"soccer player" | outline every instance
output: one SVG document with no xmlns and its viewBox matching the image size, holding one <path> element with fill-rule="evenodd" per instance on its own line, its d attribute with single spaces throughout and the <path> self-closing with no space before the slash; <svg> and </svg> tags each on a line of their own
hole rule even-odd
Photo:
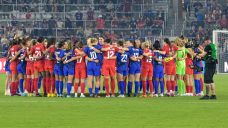
<svg viewBox="0 0 228 128">
<path fill-rule="evenodd" d="M 103 59 L 102 72 L 103 77 L 104 75 L 104 80 L 106 93 L 106 97 L 110 97 L 109 90 L 109 79 L 111 79 L 111 93 L 112 93 L 111 97 L 115 97 L 115 80 L 116 68 L 115 70 L 116 66 L 116 54 L 118 50 L 116 46 L 115 48 L 111 43 L 111 39 L 106 39 L 104 44 L 101 50 L 103 53 L 103 57 L 104 55 Z"/>
<path fill-rule="evenodd" d="M 34 63 L 33 65 L 34 69 L 34 81 L 33 86 L 34 96 L 40 97 L 41 96 L 38 91 L 38 83 L 39 73 L 41 73 L 44 78 L 45 73 L 44 75 L 44 59 L 43 61 L 44 57 L 45 47 L 43 43 L 44 40 L 41 36 L 37 41 L 36 45 L 31 49 L 31 54 L 33 55 Z M 44 84 L 43 83 L 44 94 L 46 89 L 46 88 Z"/>
<path fill-rule="evenodd" d="M 54 70 L 54 59 L 55 45 L 55 41 L 57 41 L 53 38 L 51 38 L 45 45 L 46 49 L 45 54 L 45 63 L 44 67 L 46 78 L 45 84 L 46 83 L 48 98 L 49 97 L 54 97 L 55 95 L 55 85 Z"/>
<path fill-rule="evenodd" d="M 141 41 L 137 39 L 138 40 L 132 41 L 130 42 L 133 43 L 133 46 L 129 46 L 130 56 L 129 70 L 128 87 L 128 94 L 129 98 L 131 96 L 132 88 L 132 83 L 135 82 L 135 92 L 134 96 L 138 96 L 138 94 L 140 83 L 141 64 L 141 60 L 143 57 L 143 52 L 141 48 L 140 49 L 141 45 Z"/>
<path fill-rule="evenodd" d="M 20 49 L 20 46 L 18 45 L 18 41 L 14 39 L 11 43 L 12 45 L 12 46 L 9 51 L 10 61 L 10 70 L 12 74 L 12 79 L 11 79 L 12 81 L 10 89 L 11 96 L 13 96 L 17 94 L 18 85 L 17 82 L 17 76 L 18 72 L 17 71 L 18 59 L 17 59 L 20 52 L 19 53 Z"/>
<path fill-rule="evenodd" d="M 153 76 L 153 70 L 152 59 L 154 55 L 153 54 L 152 50 L 150 50 L 150 43 L 151 42 L 147 41 L 142 44 L 143 52 L 142 65 L 141 70 L 142 68 L 141 72 L 141 76 L 143 87 L 143 92 L 142 97 L 147 97 L 146 92 L 147 84 L 147 80 L 149 84 L 150 93 L 149 97 L 153 97 L 153 84 L 152 80 Z M 137 90 L 138 92 L 138 87 Z M 138 86 L 137 84 L 136 86 Z"/>
<path fill-rule="evenodd" d="M 72 49 L 72 42 L 68 40 L 66 41 L 65 41 L 64 45 L 64 49 L 61 56 L 62 57 L 63 65 L 64 63 L 63 70 L 64 76 L 66 80 L 67 86 L 67 98 L 68 98 L 72 97 L 70 95 L 73 81 L 75 68 L 75 61 L 71 60 L 71 59 L 74 55 L 74 51 Z"/>
<path fill-rule="evenodd" d="M 92 87 L 93 83 L 94 76 L 96 80 L 95 85 L 95 97 L 98 97 L 99 88 L 100 84 L 101 66 L 101 62 L 99 61 L 98 54 L 101 53 L 101 45 L 98 45 L 98 43 L 97 39 L 93 38 L 88 38 L 87 41 L 87 45 L 84 49 L 84 53 L 86 54 L 87 65 L 87 69 L 88 81 L 89 91 L 90 97 L 93 97 Z"/>
<path fill-rule="evenodd" d="M 25 61 L 27 62 L 26 67 L 26 74 L 25 89 L 25 94 L 28 93 L 28 96 L 32 96 L 33 91 L 34 75 L 33 63 L 34 61 L 32 54 L 30 54 L 31 52 L 32 47 L 35 46 L 36 42 L 35 40 L 29 40 L 31 41 L 27 41 L 26 47 L 27 45 L 26 54 Z"/>
<path fill-rule="evenodd" d="M 153 46 L 154 50 L 154 59 L 153 64 L 154 68 L 153 72 L 154 70 L 153 74 L 154 78 L 154 82 L 155 96 L 158 97 L 158 92 L 159 82 L 160 84 L 160 96 L 164 96 L 164 73 L 163 60 L 164 52 L 162 54 L 160 50 L 161 50 L 161 46 L 159 41 L 157 40 L 156 40 Z"/>
<path fill-rule="evenodd" d="M 85 94 L 85 80 L 87 76 L 86 72 L 86 68 L 85 55 L 83 51 L 83 44 L 80 40 L 80 42 L 78 42 L 75 49 L 74 50 L 74 55 L 75 53 L 74 57 L 72 57 L 70 61 L 76 60 L 75 69 L 75 84 L 74 88 L 75 94 L 75 98 L 79 97 L 78 96 L 78 92 L 79 82 L 80 84 L 81 89 L 81 93 L 80 97 L 83 98 L 85 97 L 84 92 Z"/>
<path fill-rule="evenodd" d="M 12 75 L 11 77 L 10 64 L 10 55 L 8 50 L 6 57 L 6 61 L 5 68 L 6 75 L 5 88 L 5 94 L 6 96 L 10 95 L 10 89 L 11 79 Z M 11 47 L 10 45 L 9 48 Z"/>
<path fill-rule="evenodd" d="M 54 67 L 55 80 L 56 92 L 58 97 L 62 97 L 63 95 L 63 84 L 64 86 L 63 81 L 63 63 L 61 55 L 63 51 L 63 49 L 64 41 L 61 41 L 61 42 L 57 44 L 57 49 L 55 51 L 54 56 L 56 61 Z"/>
<path fill-rule="evenodd" d="M 193 67 L 194 69 L 193 63 L 192 56 L 191 54 L 187 54 L 186 61 L 185 59 L 186 71 L 185 77 L 186 81 L 186 95 L 189 96 L 193 96 L 193 92 L 192 94 L 193 90 Z M 188 48 L 189 51 L 193 49 L 189 48 Z"/>
<path fill-rule="evenodd" d="M 164 63 L 166 78 L 166 83 L 167 95 L 169 96 L 171 96 L 169 95 L 174 96 L 175 92 L 175 88 L 176 84 L 175 82 L 176 70 L 175 59 L 174 61 L 175 56 L 175 52 L 177 49 L 177 47 L 173 44 L 172 44 L 168 38 L 165 38 L 164 40 L 164 44 L 162 50 L 166 52 L 165 53 L 166 58 L 164 59 Z M 167 58 L 167 62 L 166 60 Z"/>
<path fill-rule="evenodd" d="M 26 55 L 26 51 L 27 47 L 26 49 L 26 44 L 28 40 L 29 39 L 22 39 L 22 41 L 20 43 L 21 48 L 18 58 L 19 62 L 17 66 L 18 75 L 19 81 L 19 88 L 21 96 L 25 96 L 24 91 L 24 78 L 26 78 L 26 63 L 25 59 Z"/>
<path fill-rule="evenodd" d="M 194 70 L 194 76 L 195 90 L 196 96 L 201 96 L 201 83 L 200 81 L 203 69 L 202 64 L 200 63 L 202 63 L 201 59 L 200 59 L 196 57 L 195 56 L 193 60 Z M 195 55 L 200 54 L 204 52 L 200 47 L 196 47 L 195 49 L 194 47 L 194 53 L 197 54 Z"/>
</svg>

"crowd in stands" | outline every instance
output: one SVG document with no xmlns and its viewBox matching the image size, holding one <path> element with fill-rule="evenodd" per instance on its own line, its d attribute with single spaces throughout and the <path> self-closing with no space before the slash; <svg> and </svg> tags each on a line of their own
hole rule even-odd
<svg viewBox="0 0 228 128">
<path fill-rule="evenodd" d="M 12 37 L 15 33 L 19 33 L 24 35 L 41 36 L 71 38 L 78 38 L 82 39 L 92 35 L 90 34 L 98 33 L 102 33 L 113 38 L 122 38 L 145 37 L 149 35 L 159 35 L 164 27 L 164 23 L 166 19 L 166 13 L 165 9 L 161 8 L 154 10 L 146 4 L 150 0 L 145 0 L 143 4 L 141 0 L 0 0 L 0 11 L 5 13 L 0 13 L 0 21 L 1 25 L 0 32 L 0 36 L 6 35 Z M 157 2 L 160 0 L 156 0 L 153 2 Z"/>
<path fill-rule="evenodd" d="M 226 29 L 227 31 L 228 27 L 228 5 L 224 4 L 224 5 L 219 4 L 219 1 L 217 0 L 206 0 L 205 3 L 203 3 L 198 0 L 196 0 L 190 7 L 190 3 L 189 0 L 186 0 L 189 5 L 185 5 L 185 9 L 188 10 L 189 20 L 188 18 L 187 25 L 188 31 L 185 31 L 185 35 L 188 37 L 193 38 L 200 40 L 200 42 L 208 35 L 212 35 L 212 31 L 216 29 L 221 29 L 219 30 Z M 193 10 L 194 13 L 191 13 L 191 9 Z"/>
</svg>

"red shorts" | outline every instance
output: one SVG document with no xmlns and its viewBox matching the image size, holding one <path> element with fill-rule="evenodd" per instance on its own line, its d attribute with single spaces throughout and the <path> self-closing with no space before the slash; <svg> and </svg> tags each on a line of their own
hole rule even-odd
<svg viewBox="0 0 228 128">
<path fill-rule="evenodd" d="M 15 75 L 16 74 L 18 73 L 17 68 L 17 63 L 14 63 L 14 62 L 10 64 L 10 68 L 11 74 Z"/>
<path fill-rule="evenodd" d="M 86 67 L 77 67 L 79 68 L 75 68 L 75 78 L 80 79 L 85 79 L 87 77 L 87 73 L 86 70 L 87 72 Z"/>
<path fill-rule="evenodd" d="M 171 65 L 173 66 L 167 65 L 165 67 L 165 71 L 166 75 L 176 75 L 176 66 Z"/>
<path fill-rule="evenodd" d="M 29 66 L 30 67 L 26 67 L 26 75 L 33 75 L 34 74 L 34 70 L 33 67 Z"/>
<path fill-rule="evenodd" d="M 102 75 L 107 76 L 115 76 L 116 72 L 116 68 L 115 65 L 103 65 L 102 68 L 101 73 L 102 71 Z"/>
<path fill-rule="evenodd" d="M 53 71 L 54 73 L 54 65 L 50 64 L 45 64 L 44 67 L 44 71 L 47 71 L 52 73 Z"/>
<path fill-rule="evenodd" d="M 38 61 L 34 62 L 34 66 L 33 64 L 34 68 L 34 71 L 43 72 L 44 70 L 44 65 L 43 61 Z"/>
<path fill-rule="evenodd" d="M 145 78 L 146 77 L 153 77 L 153 70 L 152 66 L 142 66 L 141 69 L 141 76 Z"/>
</svg>

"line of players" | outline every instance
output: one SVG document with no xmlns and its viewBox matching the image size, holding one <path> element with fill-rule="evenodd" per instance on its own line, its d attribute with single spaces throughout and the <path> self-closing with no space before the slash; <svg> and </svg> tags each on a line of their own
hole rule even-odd
<svg viewBox="0 0 228 128">
<path fill-rule="evenodd" d="M 170 43 L 169 39 L 164 39 L 164 44 L 162 47 L 159 41 L 155 41 L 153 44 L 149 41 L 142 42 L 138 39 L 134 40 L 113 42 L 109 39 L 104 39 L 103 37 L 87 39 L 87 45 L 83 45 L 81 41 L 75 44 L 70 41 L 66 40 L 56 43 L 55 39 L 51 39 L 47 40 L 42 38 L 35 40 L 25 37 L 20 39 L 18 38 L 11 41 L 11 45 L 9 50 L 5 67 L 7 76 L 6 85 L 6 95 L 14 96 L 19 94 L 23 96 L 28 95 L 40 96 L 38 86 L 39 76 L 42 75 L 42 81 L 44 96 L 52 97 L 56 96 L 61 97 L 64 95 L 63 90 L 66 85 L 67 97 L 71 97 L 71 88 L 74 86 L 75 97 L 78 97 L 78 88 L 80 85 L 81 91 L 80 97 L 85 97 L 85 79 L 87 82 L 90 97 L 98 97 L 101 83 L 101 74 L 104 79 L 103 87 L 106 92 L 106 97 L 115 97 L 116 79 L 118 82 L 119 97 L 123 97 L 126 94 L 131 97 L 134 83 L 134 96 L 138 96 L 141 89 L 142 91 L 142 97 L 164 96 L 165 90 L 164 83 L 166 86 L 166 94 L 169 96 L 174 96 L 176 94 L 183 96 L 193 96 L 193 79 L 194 77 L 195 89 L 195 95 L 201 95 L 203 90 L 202 71 L 198 67 L 203 68 L 201 58 L 195 57 L 201 52 L 203 52 L 202 48 L 198 47 L 192 48 L 185 48 L 187 40 L 179 38 L 175 41 Z"/>
</svg>

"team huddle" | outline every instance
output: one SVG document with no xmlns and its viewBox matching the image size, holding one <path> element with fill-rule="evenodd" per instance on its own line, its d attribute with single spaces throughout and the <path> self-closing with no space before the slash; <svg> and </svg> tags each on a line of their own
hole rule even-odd
<svg viewBox="0 0 228 128">
<path fill-rule="evenodd" d="M 118 97 L 133 96 L 149 97 L 168 96 L 199 96 L 203 95 L 203 80 L 202 75 L 203 67 L 202 58 L 198 55 L 204 52 L 202 46 L 194 44 L 182 37 L 178 38 L 174 41 L 169 41 L 169 39 L 164 39 L 164 43 L 157 40 L 155 42 L 147 41 L 143 41 L 139 39 L 123 41 L 125 40 L 113 41 L 104 37 L 92 38 L 88 38 L 86 46 L 81 42 L 73 43 L 69 40 L 64 40 L 57 43 L 55 39 L 45 39 L 41 37 L 36 40 L 27 37 L 17 38 L 10 42 L 10 48 L 8 52 L 7 61 L 5 68 L 7 76 L 5 94 L 13 96 L 15 95 L 28 96 L 42 96 L 39 89 L 42 82 L 43 96 L 52 97 L 61 97 L 66 96 L 67 98 L 72 97 L 72 87 L 73 87 L 74 97 L 85 97 L 86 85 L 88 89 L 89 97 L 101 97 L 100 92 L 105 91 L 106 97 L 115 97 L 118 92 Z"/>
</svg>

